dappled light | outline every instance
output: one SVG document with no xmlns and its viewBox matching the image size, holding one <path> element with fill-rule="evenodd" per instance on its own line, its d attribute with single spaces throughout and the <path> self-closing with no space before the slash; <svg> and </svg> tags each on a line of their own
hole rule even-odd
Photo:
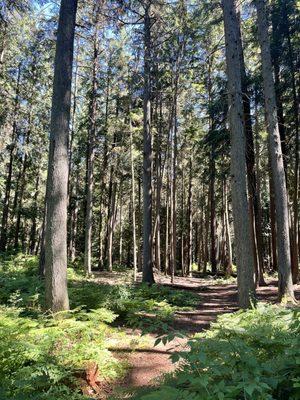
<svg viewBox="0 0 300 400">
<path fill-rule="evenodd" d="M 298 0 L 0 0 L 0 400 L 300 400 L 300 167 L 299 107 L 300 81 L 300 10 Z"/>
</svg>

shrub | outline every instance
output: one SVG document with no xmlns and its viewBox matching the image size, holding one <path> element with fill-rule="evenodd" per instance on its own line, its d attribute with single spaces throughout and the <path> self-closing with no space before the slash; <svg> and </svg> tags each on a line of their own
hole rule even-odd
<svg viewBox="0 0 300 400">
<path fill-rule="evenodd" d="M 100 284 L 85 276 L 82 270 L 68 269 L 70 303 L 72 310 L 52 316 L 43 314 L 43 283 L 37 276 L 37 258 L 21 254 L 0 257 L 0 330 L 1 334 L 0 349 L 0 400 L 65 400 L 80 400 L 86 398 L 81 391 L 79 385 L 88 366 L 94 363 L 98 366 L 102 379 L 112 380 L 124 374 L 126 364 L 115 358 L 109 349 L 111 344 L 115 347 L 129 339 L 124 337 L 121 331 L 111 326 L 117 318 L 129 326 L 140 327 L 145 330 L 166 329 L 175 312 L 195 304 L 198 299 L 196 295 L 186 296 L 186 293 L 154 285 L 150 288 L 144 285 L 137 286 Z M 135 346 L 140 345 L 136 341 Z"/>
<path fill-rule="evenodd" d="M 181 361 L 180 367 L 173 377 L 168 378 L 160 387 L 145 395 L 138 395 L 137 399 L 148 400 L 185 400 L 214 400 L 218 399 L 273 400 L 295 400 L 300 398 L 300 310 L 290 310 L 275 306 L 259 304 L 257 309 L 220 316 L 216 323 L 212 324 L 211 329 L 199 335 L 189 342 L 190 351 L 174 354 L 173 361 Z"/>
<path fill-rule="evenodd" d="M 70 313 L 62 313 L 56 318 L 41 316 L 36 320 L 26 317 L 21 317 L 19 309 L 9 308 L 1 308 L 0 329 L 2 335 L 0 345 L 0 379 L 2 386 L 1 400 L 7 399 L 70 399 L 85 398 L 81 394 L 75 378 L 76 374 L 83 375 L 90 362 L 96 362 L 103 378 L 110 379 L 115 378 L 124 372 L 124 365 L 114 358 L 107 348 L 106 340 L 110 333 L 110 329 L 106 324 L 112 322 L 116 316 L 111 312 L 104 309 L 95 310 L 88 313 L 77 310 Z"/>
</svg>

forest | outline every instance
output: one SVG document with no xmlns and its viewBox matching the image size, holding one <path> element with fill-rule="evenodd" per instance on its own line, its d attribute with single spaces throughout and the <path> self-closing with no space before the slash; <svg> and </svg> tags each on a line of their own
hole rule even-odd
<svg viewBox="0 0 300 400">
<path fill-rule="evenodd" d="M 0 0 L 0 400 L 300 400 L 300 186 L 299 149 L 300 97 L 300 2 L 295 0 Z"/>
</svg>

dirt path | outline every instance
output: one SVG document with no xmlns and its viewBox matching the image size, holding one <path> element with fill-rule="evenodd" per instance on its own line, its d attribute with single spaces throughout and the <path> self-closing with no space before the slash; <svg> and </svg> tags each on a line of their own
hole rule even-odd
<svg viewBox="0 0 300 400">
<path fill-rule="evenodd" d="M 187 332 L 191 335 L 202 330 L 209 328 L 210 323 L 215 320 L 218 315 L 233 312 L 237 310 L 237 290 L 236 285 L 232 284 L 219 285 L 209 284 L 205 281 L 194 278 L 175 278 L 174 287 L 181 289 L 186 291 L 188 297 L 190 289 L 199 295 L 199 306 L 193 311 L 177 313 L 174 323 L 173 328 L 177 330 L 183 330 Z M 129 350 L 123 350 L 128 354 L 122 354 L 121 357 L 126 357 L 131 367 L 126 377 L 119 387 L 122 389 L 139 388 L 153 384 L 164 374 L 173 371 L 175 368 L 170 359 L 170 355 L 179 348 L 184 348 L 186 343 L 186 339 L 177 339 L 173 342 L 163 345 L 154 346 L 155 337 L 153 340 L 153 347 L 132 352 Z M 265 287 L 259 288 L 257 291 L 258 300 L 263 301 L 276 302 L 277 291 L 276 282 L 272 281 Z M 157 283 L 166 284 L 170 284 L 166 278 L 161 277 L 155 280 Z M 300 300 L 300 286 L 296 286 L 296 297 Z"/>
</svg>

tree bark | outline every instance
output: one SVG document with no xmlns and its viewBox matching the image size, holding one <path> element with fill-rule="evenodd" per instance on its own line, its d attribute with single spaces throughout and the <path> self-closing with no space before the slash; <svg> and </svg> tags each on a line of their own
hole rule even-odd
<svg viewBox="0 0 300 400">
<path fill-rule="evenodd" d="M 68 253 L 72 263 L 74 261 L 76 252 L 75 244 L 76 240 L 76 235 L 74 231 L 74 227 L 76 230 L 75 221 L 77 216 L 78 208 L 77 194 L 78 188 L 78 176 L 79 174 L 78 167 L 76 172 L 75 185 L 74 182 L 73 172 L 74 164 L 73 160 L 74 146 L 74 142 L 76 123 L 77 96 L 78 84 L 78 73 L 79 65 L 78 67 L 79 55 L 79 37 L 77 40 L 77 52 L 75 64 L 73 96 L 72 106 L 71 129 L 69 143 L 69 164 L 68 187 L 68 203 L 69 225 Z"/>
<path fill-rule="evenodd" d="M 269 139 L 269 146 L 272 175 L 274 182 L 274 190 L 276 213 L 277 237 L 277 242 L 279 269 L 279 299 L 287 301 L 295 302 L 292 278 L 291 267 L 290 242 L 289 233 L 289 224 L 286 183 L 282 152 L 278 124 L 277 117 L 276 96 L 273 76 L 271 72 L 272 68 L 270 49 L 270 41 L 269 37 L 265 4 L 265 0 L 256 0 L 258 35 L 261 51 L 262 68 L 263 82 L 267 128 Z"/>
<path fill-rule="evenodd" d="M 249 218 L 249 211 L 247 193 L 246 164 L 246 142 L 244 134 L 243 107 L 241 81 L 241 69 L 239 57 L 238 42 L 238 24 L 236 12 L 236 5 L 234 0 L 222 0 L 225 32 L 226 57 L 229 98 L 229 120 L 231 135 L 231 163 L 232 185 L 232 199 L 236 248 L 237 265 L 238 271 L 238 294 L 240 307 L 246 308 L 251 306 L 251 302 L 255 292 L 254 277 L 254 261 L 251 236 L 251 226 Z"/>
<path fill-rule="evenodd" d="M 232 258 L 232 253 L 231 234 L 229 216 L 228 196 L 227 189 L 227 183 L 225 179 L 224 181 L 224 202 L 225 222 L 225 228 L 226 242 L 227 256 L 226 275 L 228 276 L 232 275 L 232 265 L 233 267 Z"/>
<path fill-rule="evenodd" d="M 87 143 L 87 170 L 86 193 L 85 218 L 85 242 L 84 263 L 84 267 L 87 274 L 91 274 L 92 270 L 92 240 L 93 206 L 94 178 L 94 160 L 95 146 L 96 124 L 97 102 L 96 98 L 98 83 L 97 79 L 98 59 L 98 11 L 99 13 L 98 7 L 95 6 L 94 13 L 95 23 L 94 21 L 93 56 L 92 81 L 92 87 L 89 111 L 90 124 L 89 129 Z"/>
<path fill-rule="evenodd" d="M 16 214 L 17 214 L 15 231 L 14 246 L 15 250 L 17 250 L 19 246 L 19 239 L 21 223 L 22 207 L 23 205 L 24 195 L 26 184 L 26 174 L 28 166 L 28 151 L 29 150 L 25 149 L 24 156 L 22 160 L 22 166 L 20 178 L 20 189 L 17 194 L 17 201 Z M 29 144 L 31 132 L 32 106 L 30 108 L 28 119 L 29 126 L 25 136 L 25 143 L 27 147 Z"/>
<path fill-rule="evenodd" d="M 238 39 L 238 44 L 240 56 L 241 72 L 241 80 L 243 99 L 244 123 L 246 142 L 246 162 L 248 183 L 249 203 L 249 207 L 251 228 L 252 238 L 253 254 L 255 266 L 256 284 L 261 286 L 265 286 L 265 283 L 263 275 L 263 267 L 261 263 L 262 255 L 258 252 L 262 250 L 258 245 L 259 238 L 258 238 L 261 222 L 258 215 L 257 190 L 257 183 L 255 167 L 255 156 L 252 124 L 251 113 L 250 96 L 248 88 L 248 80 L 245 67 L 243 46 L 240 22 L 240 15 L 238 15 L 238 28 L 239 32 Z M 240 7 L 238 7 L 238 14 L 240 14 Z"/>
<path fill-rule="evenodd" d="M 144 202 L 143 207 L 143 276 L 142 280 L 150 285 L 154 283 L 152 252 L 152 148 L 151 125 L 151 73 L 150 69 L 151 55 L 151 29 L 150 10 L 151 2 L 147 1 L 145 9 L 144 22 L 144 88 L 143 111 L 143 183 L 143 198 Z"/>
<path fill-rule="evenodd" d="M 259 133 L 259 128 L 258 115 L 257 104 L 257 100 L 255 97 L 255 151 L 256 163 L 255 161 L 256 167 L 256 195 L 255 193 L 257 205 L 256 218 L 256 231 L 257 247 L 257 251 L 259 259 L 259 284 L 264 285 L 265 283 L 263 275 L 264 271 L 264 255 L 263 251 L 264 247 L 262 229 L 262 217 L 261 194 L 261 181 L 260 160 L 260 156 Z"/>
<path fill-rule="evenodd" d="M 277 248 L 276 244 L 277 242 L 277 237 L 276 218 L 276 214 L 274 196 L 274 185 L 270 165 L 269 167 L 269 183 L 270 205 L 270 216 L 271 236 L 270 245 L 271 251 L 271 258 L 270 256 L 271 266 L 273 271 L 278 271 L 278 267 Z"/>
<path fill-rule="evenodd" d="M 156 236 L 155 245 L 155 253 L 156 267 L 158 271 L 161 271 L 161 226 L 160 228 L 161 222 L 161 193 L 162 181 L 161 158 L 161 148 L 162 126 L 163 121 L 162 106 L 162 101 L 160 98 L 160 108 L 158 125 L 157 134 L 156 159 L 156 177 L 157 181 L 156 196 L 156 214 L 155 227 L 154 231 Z"/>
<path fill-rule="evenodd" d="M 284 34 L 287 40 L 288 52 L 288 62 L 290 70 L 293 96 L 293 112 L 294 116 L 295 138 L 295 164 L 294 168 L 293 191 L 293 210 L 292 233 L 292 273 L 293 283 L 297 283 L 299 275 L 299 267 L 298 244 L 298 231 L 299 209 L 298 201 L 299 199 L 299 152 L 300 151 L 299 144 L 299 116 L 300 112 L 299 103 L 299 93 L 297 96 L 297 90 L 295 68 L 294 62 L 295 58 L 292 44 L 288 13 L 285 1 L 281 1 L 284 26 Z"/>
<path fill-rule="evenodd" d="M 120 182 L 120 187 L 119 192 L 120 190 L 119 209 L 120 209 L 119 213 L 119 217 L 120 221 L 119 222 L 120 227 L 119 244 L 119 265 L 121 266 L 123 263 L 123 197 L 122 186 L 122 182 Z"/>
<path fill-rule="evenodd" d="M 75 189 L 74 193 L 72 188 L 72 191 L 74 199 L 74 204 L 71 210 L 70 229 L 70 233 L 69 252 L 70 259 L 72 262 L 75 260 L 76 254 L 76 243 L 77 233 L 78 211 L 78 202 L 79 180 L 79 169 L 77 166 L 76 176 Z"/>
<path fill-rule="evenodd" d="M 192 255 L 193 245 L 193 219 L 192 198 L 193 192 L 192 171 L 192 158 L 190 158 L 189 163 L 189 179 L 188 200 L 188 253 L 188 261 L 187 265 L 188 269 L 188 275 L 191 276 L 192 272 L 192 267 L 193 259 Z"/>
<path fill-rule="evenodd" d="M 67 288 L 67 214 L 68 192 L 68 141 L 71 99 L 72 67 L 75 25 L 77 6 L 77 0 L 61 0 L 56 47 L 52 104 L 51 119 L 49 156 L 47 185 L 49 189 L 47 193 L 47 209 L 45 243 L 45 288 L 46 308 L 55 312 L 69 309 L 69 304 Z"/>
<path fill-rule="evenodd" d="M 169 249 L 170 229 L 170 174 L 168 170 L 168 165 L 167 168 L 167 175 L 166 196 L 166 208 L 165 229 L 165 275 L 168 275 L 169 271 L 169 259 L 170 253 Z"/>
<path fill-rule="evenodd" d="M 171 283 L 173 283 L 177 265 L 176 266 L 177 250 L 177 224 L 176 211 L 177 203 L 176 199 L 177 187 L 177 132 L 178 128 L 177 113 L 177 107 L 178 85 L 179 76 L 178 69 L 178 60 L 177 58 L 176 66 L 174 86 L 174 91 L 172 108 L 171 117 L 171 161 L 171 191 L 170 214 L 171 228 L 170 232 L 171 236 L 170 244 L 171 248 L 170 257 L 170 265 Z"/>
<path fill-rule="evenodd" d="M 210 168 L 209 194 L 210 204 L 210 245 L 211 243 L 210 250 L 210 255 L 211 271 L 213 275 L 217 274 L 217 269 L 216 246 L 216 212 L 215 207 L 216 209 L 215 196 L 215 162 L 214 157 L 215 157 L 213 148 L 210 152 L 210 159 L 209 164 Z"/>
<path fill-rule="evenodd" d="M 104 261 L 107 244 L 107 240 L 104 245 L 104 239 L 105 235 L 103 233 L 104 228 L 103 217 L 103 210 L 105 206 L 103 199 L 105 195 L 106 189 L 105 176 L 108 164 L 108 122 L 109 108 L 110 94 L 111 72 L 111 66 L 109 61 L 107 73 L 106 84 L 105 109 L 104 132 L 103 157 L 103 168 L 101 172 L 99 181 L 100 181 L 101 192 L 100 195 L 100 206 L 99 229 L 99 253 L 98 266 L 100 270 L 104 270 Z"/>
<path fill-rule="evenodd" d="M 136 282 L 137 278 L 137 250 L 136 229 L 136 215 L 135 194 L 135 171 L 134 167 L 133 146 L 133 136 L 131 118 L 130 113 L 130 109 L 129 111 L 129 115 L 130 143 L 130 151 L 131 173 L 131 195 L 132 217 L 132 223 L 133 245 L 133 266 L 134 278 L 134 282 Z"/>
<path fill-rule="evenodd" d="M 32 224 L 30 234 L 30 236 L 29 253 L 33 255 L 37 246 L 36 240 L 37 226 L 38 203 L 39 190 L 40 176 L 40 170 L 38 170 L 35 187 L 34 197 L 33 201 L 34 213 L 32 217 Z"/>
<path fill-rule="evenodd" d="M 185 190 L 184 169 L 182 166 L 181 171 L 181 206 L 180 204 L 181 212 L 181 223 L 180 232 L 181 236 L 180 245 L 181 265 L 182 276 L 184 277 L 186 274 L 185 252 L 185 206 Z"/>
<path fill-rule="evenodd" d="M 9 211 L 9 207 L 11 192 L 12 177 L 13 169 L 13 165 L 15 154 L 15 149 L 17 137 L 17 118 L 19 107 L 19 98 L 21 75 L 21 62 L 18 67 L 18 72 L 16 86 L 16 90 L 14 102 L 13 118 L 12 131 L 12 141 L 10 146 L 9 157 L 8 169 L 7 176 L 5 182 L 5 193 L 3 205 L 1 225 L 0 246 L 0 251 L 5 251 L 7 244 L 7 235 Z"/>
</svg>

